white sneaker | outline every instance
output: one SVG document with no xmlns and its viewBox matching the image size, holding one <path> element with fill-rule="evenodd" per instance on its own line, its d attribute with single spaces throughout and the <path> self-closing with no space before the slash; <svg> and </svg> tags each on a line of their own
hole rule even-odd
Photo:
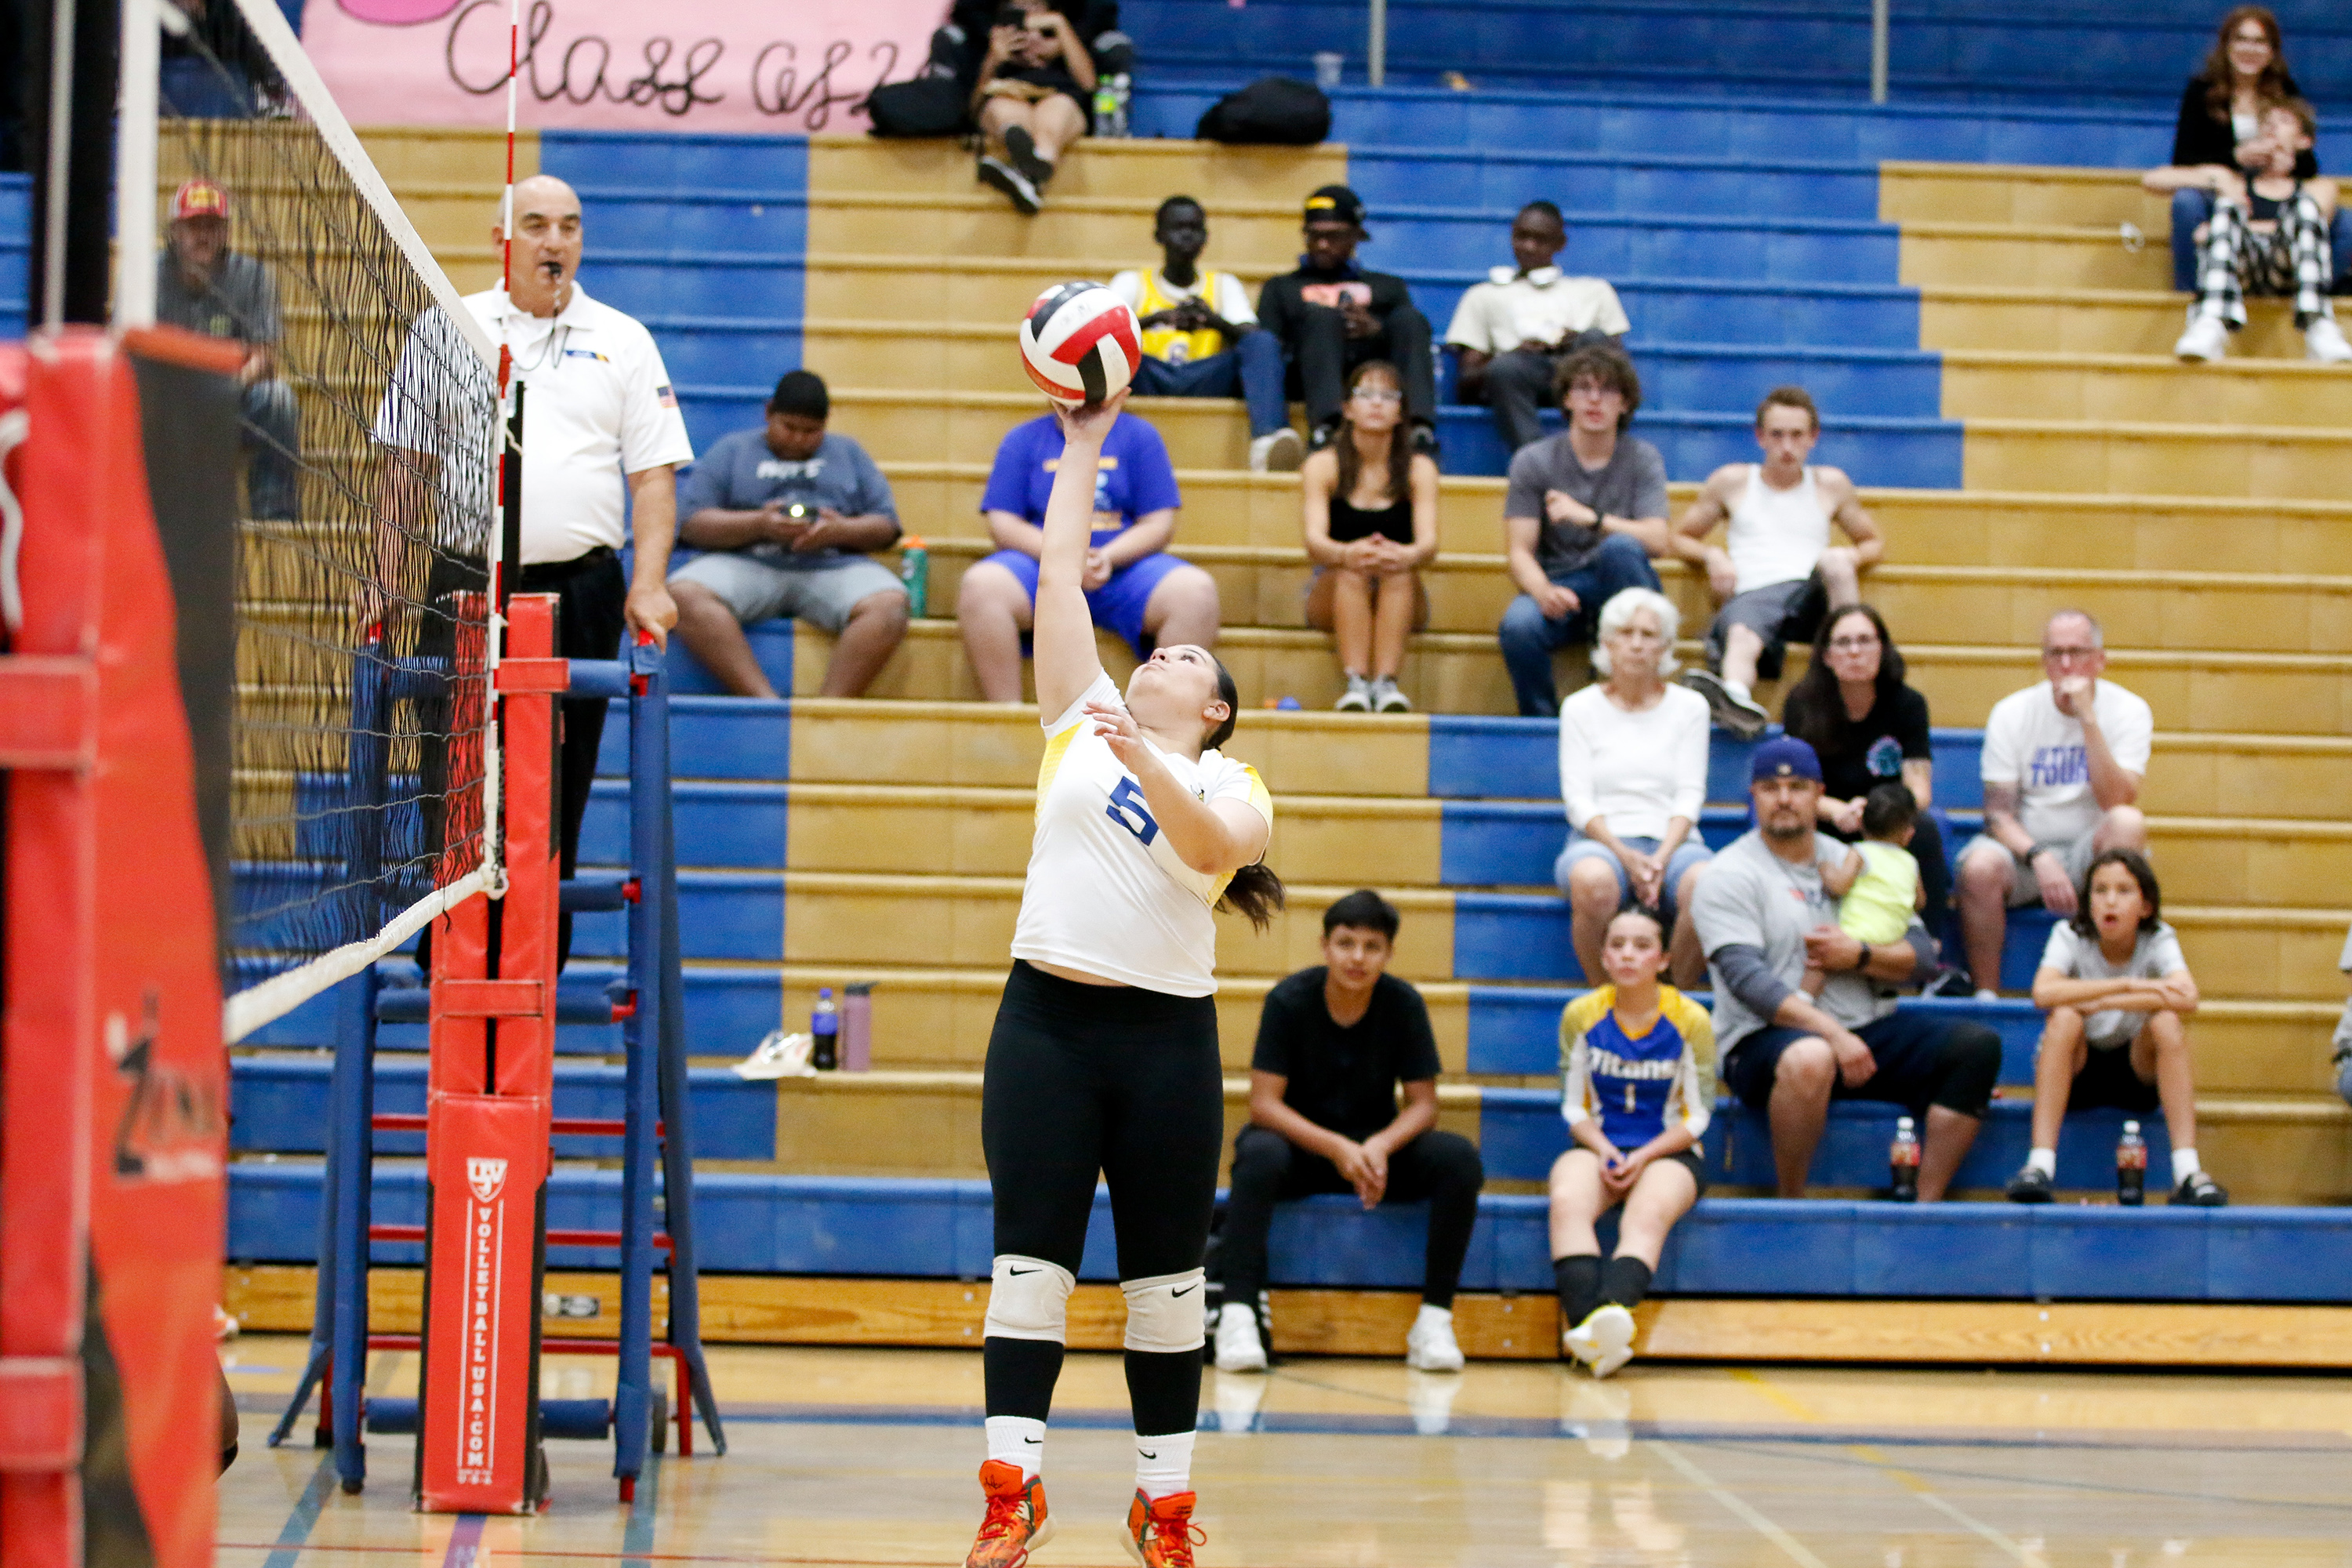
<svg viewBox="0 0 2352 1568">
<path fill-rule="evenodd" d="M 1410 1368 L 1425 1373 L 1454 1373 L 1464 1369 L 1465 1359 L 1455 1340 L 1452 1310 L 1423 1303 L 1408 1333 L 1406 1360 Z"/>
<path fill-rule="evenodd" d="M 1285 427 L 1254 439 L 1249 448 L 1248 466 L 1252 472 L 1293 472 L 1300 468 L 1305 453 L 1304 443 L 1295 429 Z"/>
<path fill-rule="evenodd" d="M 1412 711 L 1412 702 L 1398 689 L 1391 678 L 1382 677 L 1374 680 L 1371 690 L 1371 699 L 1374 710 L 1384 713 Z"/>
<path fill-rule="evenodd" d="M 1362 675 L 1349 674 L 1347 689 L 1335 704 L 1335 711 L 1368 712 L 1372 709 L 1373 690 L 1371 684 Z"/>
<path fill-rule="evenodd" d="M 1263 1372 L 1267 1368 L 1267 1358 L 1253 1308 L 1243 1302 L 1226 1302 L 1221 1309 L 1215 1331 L 1215 1364 L 1220 1373 Z"/>
<path fill-rule="evenodd" d="M 733 1065 L 732 1071 L 745 1080 L 770 1080 L 790 1076 L 815 1076 L 816 1071 L 810 1060 L 814 1037 L 805 1033 L 791 1034 L 780 1029 L 771 1032 L 745 1059 Z"/>
<path fill-rule="evenodd" d="M 2324 315 L 2315 319 L 2305 331 L 2307 359 L 2315 363 L 2352 363 L 2352 343 L 2347 342 L 2340 327 L 2332 316 Z"/>
<path fill-rule="evenodd" d="M 1610 1302 L 1600 1307 L 1567 1333 L 1566 1340 L 1570 1352 L 1590 1367 L 1595 1378 L 1606 1378 L 1632 1359 L 1634 1325 L 1632 1315 L 1624 1307 Z"/>
<path fill-rule="evenodd" d="M 1979 1003 L 1997 1002 L 2001 999 L 1999 991 L 1990 988 L 1979 987 L 1973 992 L 1972 1000 Z"/>
<path fill-rule="evenodd" d="M 2175 356 L 2188 362 L 2215 362 L 2225 358 L 2229 334 L 2226 325 L 2220 317 L 2209 313 L 2192 312 L 2186 329 L 2174 346 Z"/>
<path fill-rule="evenodd" d="M 1713 721 L 1739 740 L 1752 740 L 1760 736 L 1770 722 L 1770 714 L 1744 689 L 1706 669 L 1693 669 L 1685 677 L 1685 684 L 1707 700 Z"/>
</svg>

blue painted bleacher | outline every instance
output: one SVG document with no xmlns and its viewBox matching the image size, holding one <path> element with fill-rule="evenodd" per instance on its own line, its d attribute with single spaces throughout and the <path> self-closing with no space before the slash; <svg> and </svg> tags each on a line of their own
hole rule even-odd
<svg viewBox="0 0 2352 1568">
<path fill-rule="evenodd" d="M 20 338 L 26 331 L 28 297 L 31 222 L 31 187 L 29 175 L 0 174 L 0 339 Z"/>
</svg>

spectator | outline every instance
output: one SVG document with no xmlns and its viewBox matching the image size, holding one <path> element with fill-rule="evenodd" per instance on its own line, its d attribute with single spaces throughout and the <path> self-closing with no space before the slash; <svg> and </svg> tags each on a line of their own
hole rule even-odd
<svg viewBox="0 0 2352 1568">
<path fill-rule="evenodd" d="M 1560 710 L 1550 659 L 1558 648 L 1591 640 L 1600 608 L 1624 589 L 1660 587 L 1651 558 L 1669 551 L 1665 465 L 1654 446 L 1623 432 L 1642 402 L 1639 379 L 1630 360 L 1612 347 L 1576 348 L 1558 361 L 1552 383 L 1569 423 L 1564 432 L 1519 450 L 1511 460 L 1505 511 L 1507 570 L 1520 592 L 1505 612 L 1497 635 L 1521 716 L 1552 717 Z"/>
<path fill-rule="evenodd" d="M 1690 919 L 1691 899 L 1711 854 L 1695 830 L 1706 795 L 1710 724 L 1705 701 L 1690 689 L 1668 683 L 1679 616 L 1672 602 L 1655 590 L 1634 588 L 1618 592 L 1601 608 L 1592 665 L 1601 679 L 1568 698 L 1559 711 L 1559 767 L 1570 832 L 1555 867 L 1555 882 L 1570 900 L 1572 938 L 1581 972 L 1590 981 L 1602 973 L 1603 940 L 1614 913 L 1629 901 L 1658 910 L 1671 931 L 1672 974 L 1685 987 L 1703 978 L 1705 964 Z"/>
<path fill-rule="evenodd" d="M 1673 533 L 1675 552 L 1704 569 L 1718 609 L 1706 642 L 1709 668 L 1692 671 L 1688 681 L 1706 698 L 1717 720 L 1743 740 L 1761 734 L 1770 717 L 1751 693 L 1757 679 L 1779 679 L 1788 640 L 1813 637 L 1825 613 L 1859 603 L 1859 574 L 1884 552 L 1881 537 L 1849 477 L 1838 468 L 1806 465 L 1820 435 L 1820 414 L 1811 395 L 1800 386 L 1779 386 L 1769 392 L 1758 408 L 1756 431 L 1765 463 L 1724 465 L 1711 475 Z M 1718 523 L 1727 523 L 1723 546 L 1702 542 Z M 1829 543 L 1833 521 L 1851 542 L 1841 547 Z"/>
<path fill-rule="evenodd" d="M 1925 1122 L 1917 1194 L 1922 1202 L 1941 1199 L 1979 1129 L 2000 1065 L 2000 1038 L 1989 1027 L 1898 1010 L 1885 985 L 1905 984 L 1935 966 L 1934 943 L 1916 921 L 1900 943 L 1865 944 L 1835 926 L 1836 908 L 1820 876 L 1850 852 L 1816 829 L 1822 777 L 1818 761 L 1806 742 L 1783 735 L 1759 745 L 1751 761 L 1751 798 L 1758 826 L 1718 852 L 1694 898 L 1693 917 L 1710 963 L 1715 998 L 1714 1028 L 1727 1085 L 1747 1107 L 1769 1118 L 1779 1193 L 1800 1197 L 1833 1098 L 1892 1102 Z M 1824 970 L 1829 977 L 1817 1001 L 1798 987 L 1807 966 Z"/>
<path fill-rule="evenodd" d="M 972 89 L 971 111 L 983 139 L 975 177 L 1005 195 L 1024 216 L 1037 213 L 1064 152 L 1088 130 L 1097 72 L 1093 57 L 1068 17 L 1043 0 L 1007 0 L 990 23 L 987 46 Z"/>
<path fill-rule="evenodd" d="M 236 374 L 240 387 L 240 443 L 247 451 L 247 514 L 257 520 L 291 521 L 298 515 L 297 471 L 300 454 L 300 409 L 294 390 L 276 374 L 275 352 L 283 333 L 276 280 L 268 264 L 230 247 L 228 231 L 229 195 L 223 186 L 205 178 L 184 181 L 173 199 L 166 247 L 157 260 L 155 310 L 158 322 L 239 343 L 247 353 Z"/>
<path fill-rule="evenodd" d="M 1213 648 L 1221 618 L 1215 582 L 1206 573 L 1167 552 L 1181 500 L 1163 440 L 1150 425 L 1131 412 L 1118 421 L 1106 440 L 1097 484 L 1096 527 L 1084 580 L 1095 625 L 1116 630 L 1140 659 L 1152 646 L 1187 644 Z M 1022 701 L 1023 636 L 1031 628 L 1044 511 L 1064 443 L 1056 418 L 1050 413 L 1013 428 L 1000 444 L 981 505 L 997 551 L 966 571 L 960 592 L 958 613 L 965 646 L 985 701 Z"/>
<path fill-rule="evenodd" d="M 1463 402 L 1488 404 L 1507 449 L 1513 453 L 1542 437 L 1538 408 L 1551 401 L 1555 362 L 1569 349 L 1600 343 L 1621 345 L 1631 326 L 1612 286 L 1599 278 L 1568 276 L 1553 262 L 1568 240 L 1560 210 L 1549 201 L 1534 201 L 1519 211 L 1509 233 L 1516 266 L 1491 268 L 1488 281 L 1468 289 L 1456 308 L 1444 340 L 1458 354 L 1457 387 Z"/>
<path fill-rule="evenodd" d="M 2186 361 L 2212 361 L 2225 357 L 2228 334 L 2245 325 L 2244 295 L 2294 297 L 2295 326 L 2305 334 L 2307 359 L 2329 364 L 2352 361 L 2352 349 L 2334 319 L 2328 295 L 2333 279 L 2327 229 L 2337 203 L 2335 183 L 2322 178 L 2305 182 L 2293 173 L 2298 152 L 2312 146 L 2318 123 L 2311 105 L 2299 99 L 2263 108 L 2260 119 L 2268 160 L 2244 172 L 2157 170 L 2147 182 L 2158 189 L 2165 176 L 2210 174 L 2216 203 L 2199 241 L 2200 262 L 2197 298 L 2174 353 Z"/>
<path fill-rule="evenodd" d="M 1910 850 L 1918 815 L 1916 800 L 1903 784 L 1893 782 L 1873 787 L 1866 798 L 1863 820 L 1864 840 L 1850 850 L 1844 865 L 1822 871 L 1823 887 L 1838 900 L 1840 929 L 1867 944 L 1890 944 L 1898 942 L 1925 906 L 1925 891 L 1917 864 Z M 1826 982 L 1826 973 L 1809 964 L 1800 986 L 1810 996 L 1818 999 Z"/>
<path fill-rule="evenodd" d="M 1709 1121 L 1715 1096 L 1715 1043 L 1707 1013 L 1661 981 L 1667 962 L 1665 927 L 1654 909 L 1635 903 L 1618 911 L 1608 922 L 1601 968 L 1608 983 L 1570 1003 L 1560 1019 L 1562 1110 L 1573 1143 L 1550 1171 L 1549 1227 L 1564 1351 L 1604 1379 L 1631 1359 L 1634 1326 L 1631 1314 L 1647 1292 L 1667 1235 L 1706 1187 L 1705 1164 L 1696 1146 Z M 1594 1226 L 1600 1215 L 1622 1203 L 1624 1208 L 1615 1251 L 1604 1264 Z"/>
<path fill-rule="evenodd" d="M 2151 172 L 2144 184 L 2156 195 L 2171 194 L 2172 289 L 2180 293 L 2197 292 L 2200 269 L 2198 237 L 2213 215 L 2219 175 L 2242 178 L 2241 171 L 2262 167 L 2271 153 L 2260 122 L 2263 109 L 2302 96 L 2285 64 L 2278 22 L 2267 6 L 2239 5 L 2225 15 L 2206 64 L 2184 87 L 2169 164 Z M 2352 219 L 2339 210 L 2332 221 L 2333 274 L 2338 280 L 2352 275 Z M 2293 173 L 2297 180 L 2313 180 L 2321 172 L 2310 150 L 2300 151 Z"/>
<path fill-rule="evenodd" d="M 1957 871 L 1963 942 L 1979 999 L 1996 996 L 2008 910 L 2039 903 L 2062 919 L 2077 913 L 2076 889 L 2095 855 L 2115 847 L 2146 851 L 2145 821 L 2136 804 L 2152 747 L 2153 712 L 2139 696 L 2100 678 L 2105 663 L 2101 627 L 2086 612 L 2063 609 L 2047 621 L 2041 644 L 2045 680 L 1996 703 L 1986 724 L 1981 759 L 1985 828 L 1961 856 Z"/>
<path fill-rule="evenodd" d="M 1263 1370 L 1266 1363 L 1255 1310 L 1266 1281 L 1266 1238 L 1276 1201 L 1319 1193 L 1354 1193 L 1367 1211 L 1384 1203 L 1430 1202 L 1422 1307 L 1407 1336 L 1407 1363 L 1424 1372 L 1458 1372 L 1465 1363 L 1453 1330 L 1452 1307 L 1485 1176 L 1476 1146 L 1457 1133 L 1436 1130 L 1438 1054 L 1424 1003 L 1413 986 L 1385 973 L 1401 920 L 1395 908 L 1375 892 L 1361 889 L 1337 900 L 1323 915 L 1324 963 L 1278 982 L 1265 1000 L 1252 1063 L 1249 1124 L 1236 1137 L 1222 1247 L 1224 1295 L 1215 1331 L 1215 1361 L 1221 1372 Z"/>
<path fill-rule="evenodd" d="M 1422 604 L 1418 570 L 1437 552 L 1438 468 L 1433 458 L 1412 450 L 1405 429 L 1398 371 L 1385 361 L 1367 361 L 1351 372 L 1340 437 L 1307 458 L 1301 474 L 1305 550 L 1316 568 L 1305 608 L 1308 625 L 1333 631 L 1348 687 L 1334 707 L 1340 711 L 1408 711 L 1412 705 L 1394 683 Z"/>
<path fill-rule="evenodd" d="M 1330 441 L 1340 421 L 1346 374 L 1365 361 L 1382 358 L 1399 367 L 1414 449 L 1435 452 L 1434 371 L 1429 322 L 1412 303 L 1403 279 L 1361 268 L 1355 260 L 1356 247 L 1369 237 L 1362 226 L 1364 208 L 1353 190 L 1337 184 L 1319 188 L 1307 198 L 1302 213 L 1306 250 L 1296 271 L 1270 279 L 1260 290 L 1260 322 L 1282 345 L 1290 366 L 1288 388 L 1306 404 L 1312 447 Z"/>
<path fill-rule="evenodd" d="M 810 620 L 836 638 L 822 695 L 860 697 L 904 637 L 908 596 L 896 574 L 869 556 L 894 544 L 901 532 L 889 487 L 878 468 L 854 438 L 826 431 L 830 398 L 824 383 L 813 372 L 796 369 L 782 376 L 769 402 L 764 427 L 733 432 L 714 444 L 688 475 L 681 499 L 680 542 L 704 552 L 670 574 L 669 584 L 679 613 L 678 636 L 731 693 L 770 699 L 779 696 L 754 657 L 742 628 L 751 623 L 787 616 Z"/>
<path fill-rule="evenodd" d="M 1157 211 L 1154 237 L 1163 249 L 1162 268 L 1129 269 L 1115 275 L 1108 286 L 1137 311 L 1144 356 L 1131 384 L 1135 395 L 1244 398 L 1253 433 L 1248 465 L 1253 472 L 1296 471 L 1304 454 L 1303 443 L 1288 423 L 1282 345 L 1272 334 L 1261 331 L 1241 280 L 1230 273 L 1201 270 L 1196 264 L 1209 237 L 1204 209 L 1195 199 L 1180 195 L 1167 198 Z"/>
<path fill-rule="evenodd" d="M 2352 1105 L 2352 997 L 2348 997 L 2331 1040 L 2331 1065 L 2336 1076 L 2338 1095 Z M 2352 975 L 2352 930 L 2348 930 L 2346 945 L 2339 959 L 2339 970 Z"/>
<path fill-rule="evenodd" d="M 1812 661 L 1784 700 L 1782 721 L 1786 731 L 1813 746 L 1822 769 L 1825 789 L 1818 804 L 1818 828 L 1849 845 L 1860 839 L 1866 796 L 1880 784 L 1902 782 L 1918 807 L 1910 851 L 1918 863 L 1930 930 L 1936 929 L 1950 901 L 1952 880 L 1940 817 L 1933 812 L 1933 748 L 1928 704 L 1924 695 L 1906 684 L 1905 661 L 1882 616 L 1869 605 L 1857 605 L 1826 616 L 1815 642 Z"/>
<path fill-rule="evenodd" d="M 2172 928 L 2160 919 L 2160 889 L 2151 867 L 2137 850 L 2118 848 L 2096 856 L 2081 882 L 2074 915 L 2053 929 L 2036 974 L 2032 999 L 2047 1015 L 2037 1058 L 2031 1150 L 2027 1163 L 2007 1185 L 2011 1202 L 2046 1203 L 2053 1199 L 2058 1138 L 2068 1109 L 2109 1108 L 2143 1115 L 2163 1108 L 2171 1144 L 2173 1204 L 2195 1206 L 2225 1206 L 2228 1194 L 2203 1171 L 2198 1153 L 2194 1087 L 2185 1018 L 2199 1006 L 2199 991 Z"/>
</svg>

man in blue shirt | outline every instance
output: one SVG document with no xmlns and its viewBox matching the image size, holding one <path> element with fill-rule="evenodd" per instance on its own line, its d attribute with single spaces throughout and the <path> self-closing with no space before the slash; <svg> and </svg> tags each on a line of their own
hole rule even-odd
<svg viewBox="0 0 2352 1568">
<path fill-rule="evenodd" d="M 1221 620 L 1217 587 L 1207 573 L 1166 552 L 1181 500 L 1163 440 L 1151 426 L 1131 412 L 1118 419 L 1104 444 L 1097 482 L 1095 523 L 1084 582 L 1094 623 L 1118 634 L 1140 658 L 1157 645 L 1190 644 L 1213 648 Z M 1000 445 L 981 507 L 998 550 L 966 572 L 960 592 L 958 616 L 983 700 L 1023 701 L 1023 637 L 1031 629 L 1045 510 L 1065 441 L 1051 413 L 1012 429 Z"/>
<path fill-rule="evenodd" d="M 672 573 L 667 584 L 678 611 L 677 636 L 713 675 L 738 696 L 779 697 L 753 654 L 742 628 L 751 622 L 782 616 L 809 619 L 836 638 L 821 692 L 826 696 L 860 696 L 906 634 L 908 597 L 898 576 L 866 553 L 894 545 L 901 532 L 889 487 L 872 458 L 851 437 L 826 431 L 830 400 L 824 383 L 813 373 L 799 369 L 782 376 L 769 403 L 764 427 L 733 432 L 711 445 L 687 478 L 679 500 L 679 543 L 701 552 Z"/>
</svg>

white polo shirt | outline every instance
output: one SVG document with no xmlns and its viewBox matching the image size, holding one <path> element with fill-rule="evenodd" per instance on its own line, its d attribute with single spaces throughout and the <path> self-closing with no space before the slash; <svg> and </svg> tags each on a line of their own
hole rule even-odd
<svg viewBox="0 0 2352 1568">
<path fill-rule="evenodd" d="M 1548 266 L 1522 275 L 1510 266 L 1491 268 L 1488 280 L 1465 292 L 1444 338 L 1447 344 L 1493 354 L 1507 353 L 1526 342 L 1550 344 L 1589 329 L 1617 336 L 1630 331 L 1629 321 L 1612 287 L 1602 279 L 1565 275 L 1559 268 Z"/>
<path fill-rule="evenodd" d="M 526 564 L 571 561 L 599 546 L 619 550 L 626 542 L 624 476 L 655 467 L 692 461 L 693 454 L 670 378 L 650 332 L 635 319 L 593 300 L 576 281 L 566 307 L 553 318 L 538 318 L 512 305 L 501 288 L 469 295 L 461 301 L 492 339 L 510 348 L 515 373 L 526 387 L 520 560 Z M 449 328 L 423 317 L 406 347 L 377 418 L 375 438 L 387 445 L 422 450 L 414 420 L 443 417 L 436 388 L 450 384 L 438 364 L 449 357 Z M 445 509 L 454 476 L 444 470 Z"/>
</svg>

